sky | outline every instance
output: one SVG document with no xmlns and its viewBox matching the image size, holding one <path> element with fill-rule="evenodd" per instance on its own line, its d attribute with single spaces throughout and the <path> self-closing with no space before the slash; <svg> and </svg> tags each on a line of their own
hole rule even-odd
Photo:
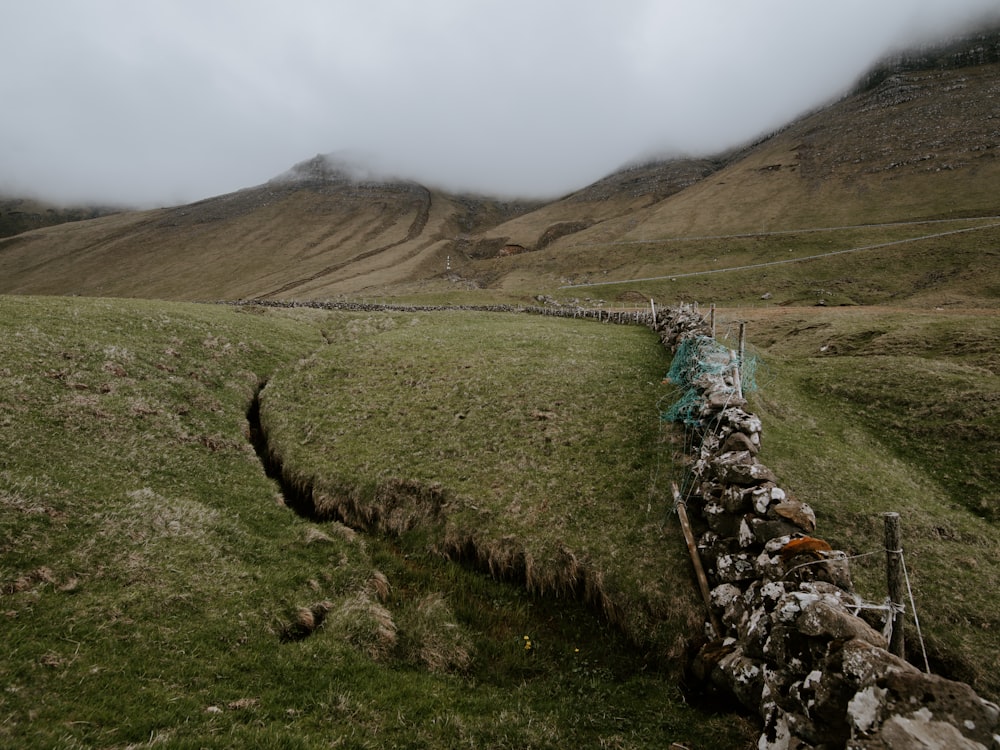
<svg viewBox="0 0 1000 750">
<path fill-rule="evenodd" d="M 999 0 L 220 0 L 0 0 L 0 193 L 35 196 L 62 202 L 102 202 L 141 206 L 176 205 L 260 184 L 318 153 L 359 153 L 374 169 L 439 187 L 501 196 L 554 197 L 585 186 L 633 161 L 660 156 L 710 154 L 752 139 L 842 95 L 874 62 L 895 49 L 959 33 L 973 23 L 1000 19 Z"/>
</svg>

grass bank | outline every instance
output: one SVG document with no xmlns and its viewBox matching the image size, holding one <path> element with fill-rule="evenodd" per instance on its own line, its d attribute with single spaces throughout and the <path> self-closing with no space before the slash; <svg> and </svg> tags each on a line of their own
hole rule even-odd
<svg viewBox="0 0 1000 750">
<path fill-rule="evenodd" d="M 1000 657 L 997 650 L 1000 566 L 994 553 L 1000 544 L 1000 502 L 996 481 L 1000 467 L 1000 319 L 990 311 L 946 312 L 803 308 L 764 312 L 743 309 L 730 317 L 749 319 L 748 335 L 766 364 L 757 375 L 762 387 L 752 403 L 764 422 L 763 460 L 774 469 L 786 488 L 817 509 L 818 531 L 835 546 L 860 557 L 852 563 L 858 588 L 870 601 L 881 602 L 885 595 L 881 513 L 892 511 L 902 514 L 905 558 L 932 669 L 970 684 L 994 701 L 1000 694 Z M 912 617 L 907 633 L 909 658 L 924 666 Z"/>
<path fill-rule="evenodd" d="M 274 377 L 261 396 L 262 425 L 288 479 L 312 496 L 318 512 L 408 538 L 407 543 L 475 564 L 502 579 L 522 581 L 534 593 L 584 599 L 642 644 L 653 646 L 664 656 L 678 662 L 684 647 L 683 636 L 698 627 L 703 614 L 691 587 L 663 571 L 685 569 L 684 548 L 668 514 L 663 428 L 654 405 L 665 389 L 659 382 L 669 362 L 651 331 L 525 316 L 451 312 L 427 314 L 344 315 L 342 327 L 326 332 L 330 344 L 296 368 Z"/>
<path fill-rule="evenodd" d="M 0 660 L 0 743 L 6 747 L 429 747 L 698 746 L 745 747 L 753 744 L 753 727 L 728 715 L 709 715 L 686 705 L 673 674 L 570 596 L 530 595 L 521 584 L 493 580 L 430 553 L 428 543 L 398 546 L 331 521 L 309 522 L 285 507 L 248 440 L 247 410 L 263 380 L 265 415 L 284 384 L 304 388 L 303 423 L 288 422 L 289 445 L 317 443 L 345 416 L 331 407 L 384 404 L 385 421 L 357 416 L 358 435 L 337 435 L 337 450 L 360 488 L 394 472 L 426 483 L 437 466 L 445 497 L 480 497 L 471 483 L 489 481 L 494 506 L 504 497 L 504 532 L 542 560 L 557 538 L 626 592 L 638 585 L 627 575 L 653 544 L 674 550 L 676 541 L 660 538 L 665 515 L 649 498 L 652 453 L 644 445 L 658 430 L 649 402 L 664 362 L 640 331 L 621 339 L 625 363 L 599 377 L 586 362 L 614 338 L 591 335 L 602 327 L 554 328 L 518 317 L 525 331 L 511 338 L 524 374 L 512 390 L 500 382 L 510 350 L 469 349 L 464 369 L 436 349 L 437 369 L 397 330 L 417 329 L 451 347 L 466 339 L 497 343 L 492 318 L 410 322 L 406 315 L 371 319 L 309 311 L 272 311 L 120 300 L 0 297 L 0 424 L 6 444 L 0 459 L 0 631 L 6 648 Z M 497 428 L 510 417 L 521 451 L 487 477 L 468 453 L 442 460 L 440 451 L 482 450 L 504 437 Z M 574 468 L 591 480 L 573 485 L 602 524 L 572 513 L 572 499 L 549 484 L 570 481 Z M 490 514 L 463 506 L 462 528 L 494 539 Z M 385 357 L 417 362 L 393 389 L 373 374 L 387 368 Z M 423 389 L 454 390 L 443 421 L 433 421 Z M 333 366 L 353 373 L 347 399 L 320 374 Z M 606 441 L 622 420 L 644 434 L 619 448 Z M 581 411 L 562 398 L 599 382 L 606 385 Z M 394 417 L 406 409 L 426 409 L 430 427 Z M 534 376 L 543 361 L 561 374 L 559 387 Z M 662 562 L 679 587 L 688 585 L 687 568 Z M 558 472 L 543 461 L 545 448 L 566 455 Z M 609 476 L 621 457 L 630 469 L 623 481 Z M 403 429 L 421 430 L 414 441 L 402 440 Z"/>
</svg>

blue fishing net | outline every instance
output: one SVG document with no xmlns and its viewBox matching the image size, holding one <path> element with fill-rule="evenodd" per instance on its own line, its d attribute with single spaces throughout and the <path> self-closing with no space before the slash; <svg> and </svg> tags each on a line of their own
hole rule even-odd
<svg viewBox="0 0 1000 750">
<path fill-rule="evenodd" d="M 693 336 L 683 340 L 677 349 L 665 380 L 683 389 L 681 395 L 660 417 L 664 420 L 693 426 L 702 425 L 701 411 L 702 398 L 699 386 L 703 375 L 722 375 L 734 367 L 734 358 L 730 350 L 709 336 Z M 743 392 L 748 393 L 757 389 L 756 375 L 759 361 L 755 356 L 745 356 L 740 365 L 740 379 Z"/>
</svg>

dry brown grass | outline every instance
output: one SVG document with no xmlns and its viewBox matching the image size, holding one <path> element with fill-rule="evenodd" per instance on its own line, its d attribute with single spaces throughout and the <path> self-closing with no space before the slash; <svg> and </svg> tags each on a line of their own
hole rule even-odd
<svg viewBox="0 0 1000 750">
<path fill-rule="evenodd" d="M 990 117 L 997 106 L 998 64 L 958 70 L 909 72 L 812 114 L 754 146 L 716 158 L 670 161 L 623 170 L 570 196 L 527 212 L 528 206 L 446 194 L 407 184 L 362 185 L 339 182 L 267 185 L 181 207 L 118 215 L 26 233 L 0 242 L 0 292 L 135 296 L 181 299 L 209 299 L 272 296 L 302 299 L 348 297 L 423 297 L 458 300 L 522 300 L 539 292 L 551 293 L 570 279 L 633 279 L 711 267 L 720 254 L 718 243 L 703 243 L 694 259 L 679 263 L 675 247 L 621 243 L 999 214 L 995 186 L 1000 175 Z M 494 257 L 507 239 L 538 250 L 507 258 Z M 761 255 L 781 244 L 779 239 L 760 237 Z M 705 289 L 674 289 L 712 299 Z M 668 288 L 656 296 L 673 296 Z"/>
</svg>

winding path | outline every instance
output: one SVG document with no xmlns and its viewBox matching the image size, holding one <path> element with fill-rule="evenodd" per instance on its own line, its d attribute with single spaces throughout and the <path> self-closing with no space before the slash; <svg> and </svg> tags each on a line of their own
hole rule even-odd
<svg viewBox="0 0 1000 750">
<path fill-rule="evenodd" d="M 564 289 L 588 287 L 700 276 L 735 271 L 740 271 L 801 262 L 834 256 L 859 252 L 993 228 L 1000 227 L 1000 221 L 978 226 L 933 233 L 904 239 L 850 248 L 794 258 L 709 270 L 660 275 L 659 276 L 564 285 L 558 288 Z M 902 226 L 945 222 L 987 220 L 1000 219 L 998 216 L 963 219 L 925 221 L 796 230 L 785 230 L 770 232 L 648 240 L 626 241 L 606 244 L 666 243 L 671 242 L 714 239 L 727 239 L 838 231 L 844 230 Z"/>
</svg>

